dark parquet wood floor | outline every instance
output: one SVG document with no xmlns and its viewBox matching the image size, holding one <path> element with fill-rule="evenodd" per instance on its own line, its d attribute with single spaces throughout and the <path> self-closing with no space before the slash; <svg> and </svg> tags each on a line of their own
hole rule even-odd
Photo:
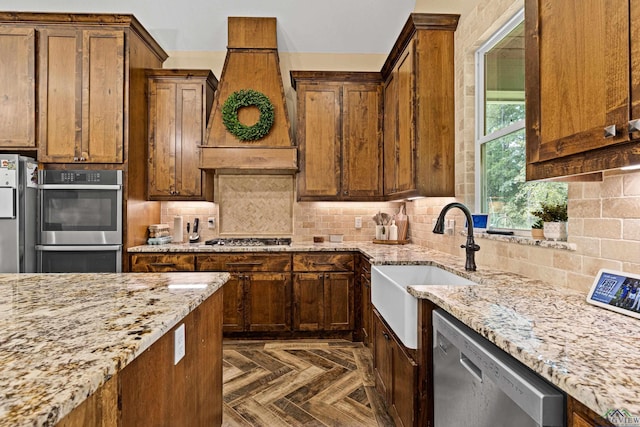
<svg viewBox="0 0 640 427">
<path fill-rule="evenodd" d="M 231 427 L 328 426 L 393 426 L 393 422 L 383 407 L 381 399 L 375 389 L 371 352 L 361 344 L 340 340 L 304 340 L 298 341 L 225 341 L 223 351 L 223 426 Z"/>
</svg>

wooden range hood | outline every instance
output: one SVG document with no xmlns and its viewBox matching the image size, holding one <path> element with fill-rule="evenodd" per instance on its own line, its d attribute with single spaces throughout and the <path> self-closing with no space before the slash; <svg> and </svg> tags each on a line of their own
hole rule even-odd
<svg viewBox="0 0 640 427">
<path fill-rule="evenodd" d="M 295 174 L 297 170 L 297 150 L 293 142 L 278 58 L 276 31 L 276 18 L 229 17 L 227 54 L 209 120 L 206 137 L 200 153 L 200 170 L 230 173 L 266 173 Z M 274 123 L 268 134 L 258 141 L 241 141 L 228 132 L 222 121 L 222 107 L 227 98 L 233 93 L 243 89 L 252 89 L 262 93 L 268 97 L 274 108 Z M 254 107 L 243 107 L 238 112 L 238 117 L 241 123 L 249 125 L 258 121 L 260 112 Z"/>
</svg>

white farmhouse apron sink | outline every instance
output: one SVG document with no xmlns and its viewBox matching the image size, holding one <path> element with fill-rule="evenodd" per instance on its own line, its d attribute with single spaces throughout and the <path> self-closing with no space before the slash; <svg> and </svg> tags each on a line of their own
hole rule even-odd
<svg viewBox="0 0 640 427">
<path fill-rule="evenodd" d="M 417 315 L 418 300 L 407 292 L 407 287 L 421 285 L 438 285 L 455 286 L 476 285 L 475 282 L 435 266 L 429 265 L 373 265 L 371 272 L 371 293 L 372 303 L 386 322 L 406 347 L 412 349 L 417 349 L 418 333 L 417 328 L 418 324 Z"/>
</svg>

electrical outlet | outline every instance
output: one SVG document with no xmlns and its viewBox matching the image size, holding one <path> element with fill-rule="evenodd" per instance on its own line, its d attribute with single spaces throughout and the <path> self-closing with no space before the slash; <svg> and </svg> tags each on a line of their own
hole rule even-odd
<svg viewBox="0 0 640 427">
<path fill-rule="evenodd" d="M 355 228 L 357 229 L 361 229 L 362 227 L 362 217 L 355 217 Z"/>
<path fill-rule="evenodd" d="M 186 325 L 182 324 L 175 330 L 174 335 L 174 365 L 177 365 L 180 360 L 185 356 L 186 350 L 185 330 L 185 326 Z"/>
<path fill-rule="evenodd" d="M 451 234 L 449 235 L 455 234 L 455 220 L 453 219 L 448 219 L 446 223 L 446 228 L 445 230 L 447 234 Z"/>
<path fill-rule="evenodd" d="M 207 221 L 208 227 L 208 229 L 215 229 L 216 227 L 216 218 L 214 217 L 209 217 Z"/>
</svg>

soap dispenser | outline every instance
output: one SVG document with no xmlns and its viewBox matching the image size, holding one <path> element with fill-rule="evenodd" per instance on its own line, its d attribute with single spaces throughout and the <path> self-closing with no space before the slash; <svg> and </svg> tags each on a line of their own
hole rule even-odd
<svg viewBox="0 0 640 427">
<path fill-rule="evenodd" d="M 390 240 L 398 240 L 398 228 L 395 222 L 395 219 L 394 219 L 389 227 L 389 231 L 388 238 Z"/>
</svg>

